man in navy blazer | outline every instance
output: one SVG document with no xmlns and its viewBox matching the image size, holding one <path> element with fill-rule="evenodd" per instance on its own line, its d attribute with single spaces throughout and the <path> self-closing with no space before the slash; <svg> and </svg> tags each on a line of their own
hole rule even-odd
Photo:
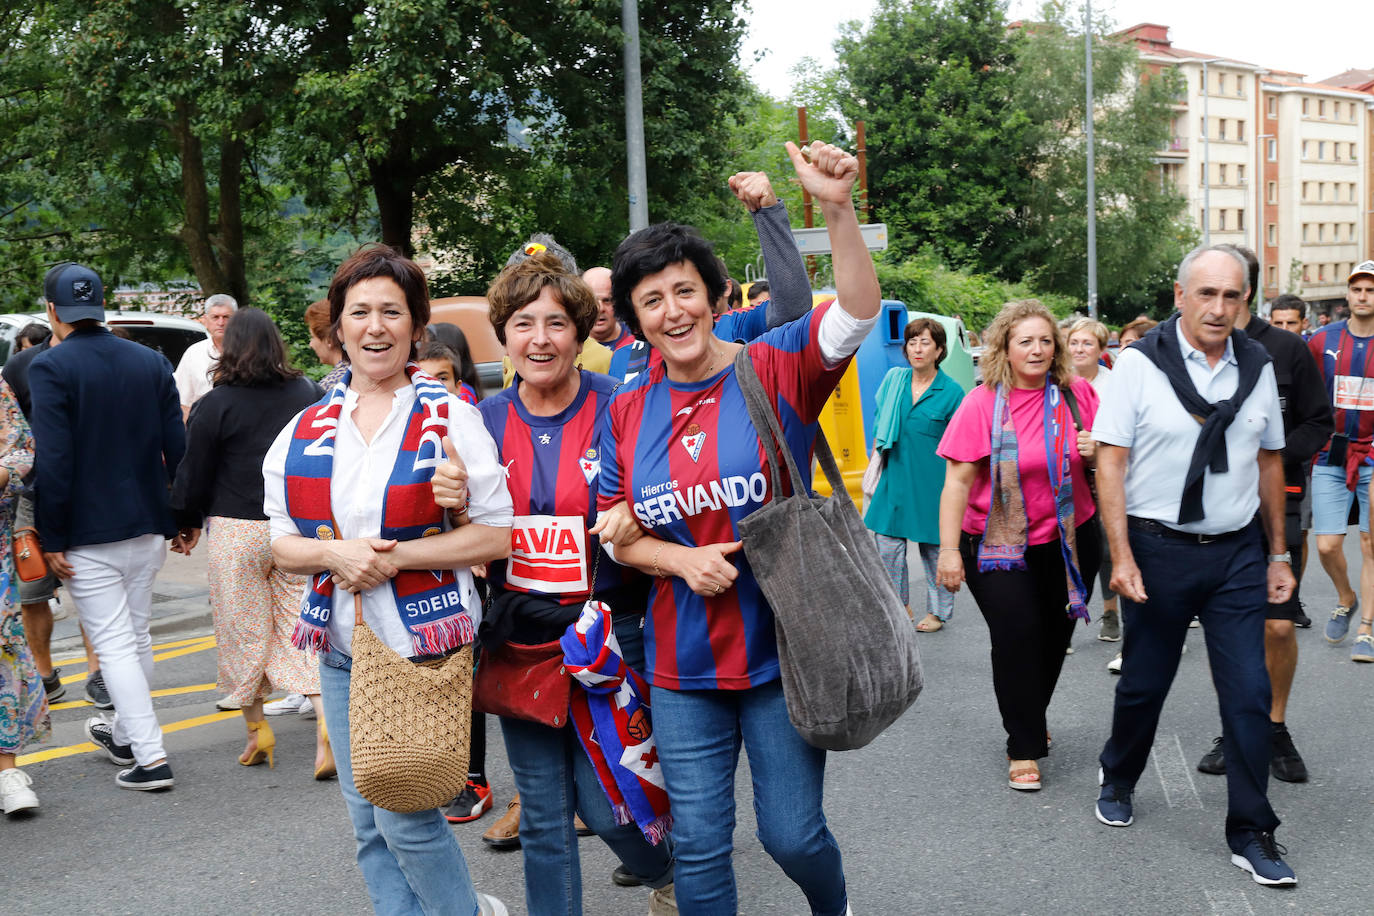
<svg viewBox="0 0 1374 916">
<path fill-rule="evenodd" d="M 36 444 L 36 526 L 51 570 L 64 580 L 98 654 L 116 714 L 111 722 L 97 716 L 86 721 L 87 735 L 114 763 L 128 766 L 115 777 L 119 787 L 141 790 L 169 789 L 174 783 L 149 691 L 153 664 L 149 626 L 153 583 L 166 555 L 164 540 L 173 539 L 173 549 L 185 553 L 191 546 L 179 536 L 169 504 L 169 486 L 185 450 L 185 433 L 171 365 L 161 353 L 112 335 L 104 324 L 103 285 L 93 270 L 70 262 L 51 269 L 44 282 L 48 319 L 59 345 L 33 359 L 29 374 L 32 399 L 31 423 Z"/>
</svg>

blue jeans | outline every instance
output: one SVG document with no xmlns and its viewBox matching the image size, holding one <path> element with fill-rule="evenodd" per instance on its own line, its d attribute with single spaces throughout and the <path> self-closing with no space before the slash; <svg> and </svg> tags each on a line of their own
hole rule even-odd
<svg viewBox="0 0 1374 916">
<path fill-rule="evenodd" d="M 376 913 L 385 916 L 434 916 L 438 914 L 477 916 L 478 905 L 466 862 L 450 827 L 439 809 L 407 814 L 376 807 L 362 797 L 355 788 L 351 769 L 348 709 L 352 658 L 333 648 L 320 656 L 321 697 L 331 746 L 338 768 L 338 780 L 352 822 L 357 846 L 356 857 Z"/>
<path fill-rule="evenodd" d="M 813 915 L 840 916 L 848 906 L 840 849 L 827 827 L 822 808 L 825 752 L 805 743 L 788 719 L 780 680 L 746 690 L 673 690 L 651 687 L 654 729 L 674 818 L 675 894 L 683 916 L 726 916 L 737 912 L 738 900 L 731 858 L 735 821 L 734 776 L 742 743 L 749 757 L 759 841 L 806 897 Z"/>
<path fill-rule="evenodd" d="M 1129 531 L 1129 542 L 1149 599 L 1144 605 L 1121 597 L 1125 633 L 1122 673 L 1116 689 L 1111 735 L 1099 757 L 1106 783 L 1132 789 L 1148 763 L 1162 707 L 1178 668 L 1189 622 L 1195 614 L 1201 621 L 1222 721 L 1228 795 L 1226 837 L 1235 843 L 1251 831 L 1273 831 L 1280 823 L 1267 798 L 1271 733 L 1269 715 L 1271 696 L 1264 642 L 1267 597 L 1265 549 L 1257 522 L 1242 534 L 1219 542 L 1200 544 L 1136 530 Z"/>
</svg>

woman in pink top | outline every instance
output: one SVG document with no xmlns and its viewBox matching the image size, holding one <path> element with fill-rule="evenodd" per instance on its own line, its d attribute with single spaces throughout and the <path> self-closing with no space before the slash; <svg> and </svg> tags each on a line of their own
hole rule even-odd
<svg viewBox="0 0 1374 916">
<path fill-rule="evenodd" d="M 1049 752 L 1046 716 L 1075 620 L 1089 620 L 1086 606 L 1101 554 L 1093 500 L 1085 474 L 1095 459 L 1090 431 L 1099 401 L 1089 382 L 1074 376 L 1065 342 L 1050 312 L 1035 299 L 1008 303 L 984 334 L 983 384 L 970 392 L 954 415 L 936 452 L 949 461 L 940 504 L 939 584 L 953 592 L 966 580 L 990 630 L 994 689 L 1008 736 L 1009 786 L 1017 790 L 1039 790 L 1041 777 L 1037 760 Z"/>
</svg>

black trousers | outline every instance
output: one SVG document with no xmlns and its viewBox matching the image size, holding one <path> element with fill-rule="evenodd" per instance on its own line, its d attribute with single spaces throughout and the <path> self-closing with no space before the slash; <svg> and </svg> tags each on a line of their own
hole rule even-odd
<svg viewBox="0 0 1374 916">
<path fill-rule="evenodd" d="M 1038 759 L 1047 755 L 1046 713 L 1060 674 L 1075 620 L 1067 614 L 1068 593 L 1065 567 L 1059 540 L 1026 548 L 1026 569 L 978 572 L 977 547 L 981 537 L 963 533 L 960 544 L 968 586 L 990 630 L 993 685 L 1007 736 L 1007 755 L 1013 759 Z M 1076 528 L 1076 547 L 1082 575 L 1089 599 L 1102 555 L 1100 528 L 1094 518 Z"/>
</svg>

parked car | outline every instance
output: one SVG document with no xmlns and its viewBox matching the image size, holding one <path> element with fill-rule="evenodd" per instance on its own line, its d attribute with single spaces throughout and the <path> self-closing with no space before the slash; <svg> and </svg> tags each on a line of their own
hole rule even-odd
<svg viewBox="0 0 1374 916">
<path fill-rule="evenodd" d="M 488 301 L 482 296 L 460 296 L 432 300 L 430 323 L 450 323 L 456 325 L 463 333 L 468 343 L 472 358 L 476 366 L 483 397 L 496 393 L 502 389 L 502 369 L 505 352 L 490 323 Z"/>
<path fill-rule="evenodd" d="M 162 353 L 175 367 L 188 347 L 209 336 L 207 329 L 197 320 L 151 312 L 106 311 L 106 325 L 112 328 L 122 328 L 132 340 Z M 17 350 L 16 341 L 23 328 L 32 323 L 49 326 L 45 313 L 33 313 L 21 314 L 0 314 L 0 366 Z"/>
</svg>

